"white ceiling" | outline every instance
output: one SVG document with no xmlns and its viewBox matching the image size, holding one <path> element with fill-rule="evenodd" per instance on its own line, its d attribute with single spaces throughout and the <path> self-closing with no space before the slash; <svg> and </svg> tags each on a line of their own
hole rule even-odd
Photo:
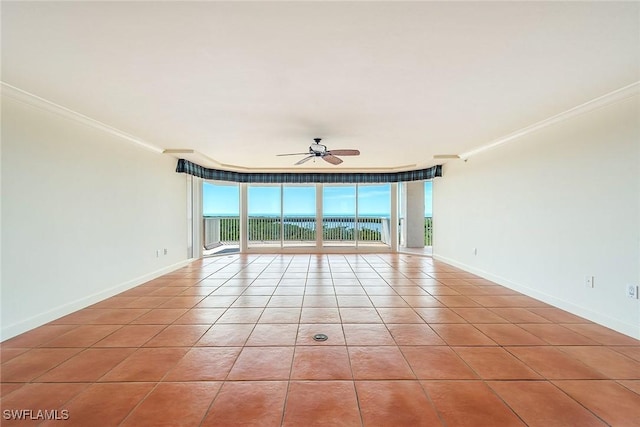
<svg viewBox="0 0 640 427">
<path fill-rule="evenodd" d="M 516 131 L 640 80 L 640 2 L 631 2 L 203 2 L 2 2 L 2 81 L 115 128 L 158 147 L 194 149 L 213 160 L 200 163 L 238 170 L 391 170 L 421 168 L 436 164 L 434 154 L 458 154 L 479 148 Z M 314 137 L 321 137 L 329 149 L 359 148 L 360 157 L 345 157 L 341 166 L 310 162 L 294 167 L 297 157 L 275 157 L 276 153 L 305 152 Z"/>
</svg>

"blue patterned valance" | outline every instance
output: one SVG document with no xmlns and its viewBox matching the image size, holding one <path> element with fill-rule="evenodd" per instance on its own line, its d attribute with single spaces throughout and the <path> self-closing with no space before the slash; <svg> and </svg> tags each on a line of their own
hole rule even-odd
<svg viewBox="0 0 640 427">
<path fill-rule="evenodd" d="M 387 183 L 411 181 L 426 180 L 442 176 L 442 166 L 438 165 L 425 169 L 399 172 L 381 173 L 248 173 L 210 169 L 180 158 L 177 165 L 176 172 L 185 173 L 205 179 L 246 183 Z"/>
</svg>

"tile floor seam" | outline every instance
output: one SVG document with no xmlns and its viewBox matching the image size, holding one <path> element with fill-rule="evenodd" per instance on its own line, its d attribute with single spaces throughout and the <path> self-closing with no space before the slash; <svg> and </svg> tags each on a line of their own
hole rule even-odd
<svg viewBox="0 0 640 427">
<path fill-rule="evenodd" d="M 442 414 L 429 394 L 423 383 L 424 380 L 418 380 L 418 384 L 419 384 L 422 391 L 431 405 L 438 418 L 438 420 L 443 427 L 447 427 L 447 424 L 442 416 Z"/>
<path fill-rule="evenodd" d="M 611 349 L 607 346 L 601 346 L 603 345 L 595 346 L 583 346 L 577 345 L 573 346 L 565 345 L 557 345 L 553 347 L 556 348 L 556 346 L 559 351 L 577 361 L 582 363 L 590 368 L 595 370 L 605 376 L 610 380 L 616 381 L 621 380 L 627 380 L 640 379 L 640 375 L 636 378 L 615 378 L 604 372 L 597 366 L 593 366 L 585 362 L 573 355 L 564 350 L 563 347 L 591 347 Z M 619 355 L 626 360 L 630 362 L 637 362 L 626 355 L 617 352 L 615 353 Z M 637 363 L 639 370 L 640 368 L 640 363 Z"/>
<path fill-rule="evenodd" d="M 497 399 L 498 399 L 520 420 L 521 420 L 524 425 L 527 426 L 529 425 L 515 409 L 506 401 L 492 388 L 490 384 L 483 380 L 483 382 L 485 385 Z"/>
<path fill-rule="evenodd" d="M 134 413 L 153 392 L 153 391 L 157 389 L 160 383 L 160 381 L 159 381 L 155 383 L 155 384 L 139 402 L 135 405 L 132 408 L 121 421 L 120 420 L 119 426 L 125 424 L 126 420 Z"/>
<path fill-rule="evenodd" d="M 586 380 L 591 380 L 593 379 L 577 378 L 550 378 L 546 375 L 541 372 L 522 359 L 516 354 L 511 351 L 511 347 L 520 347 L 524 348 L 537 347 L 547 348 L 548 347 L 552 348 L 554 351 L 558 351 L 563 354 L 567 354 L 560 350 L 556 349 L 556 346 L 548 345 L 550 346 L 505 346 L 505 350 L 507 351 L 523 363 L 533 370 L 543 378 L 548 381 L 569 380 L 575 381 Z M 600 372 L 581 361 L 569 355 L 567 355 L 571 360 L 580 365 L 588 369 L 592 369 L 600 373 Z M 608 380 L 612 380 L 605 375 L 607 381 Z M 599 380 L 605 380 L 605 379 L 596 379 Z"/>
<path fill-rule="evenodd" d="M 220 394 L 226 382 L 227 381 L 221 381 L 220 380 L 221 384 L 220 386 L 207 406 L 207 408 L 203 413 L 202 417 L 198 425 L 198 427 L 202 427 L 203 424 L 210 412 L 216 400 Z"/>
<path fill-rule="evenodd" d="M 294 349 L 292 358 L 292 362 L 290 367 L 289 376 L 287 380 L 287 387 L 285 397 L 283 402 L 282 413 L 280 421 L 280 426 L 284 425 L 284 423 L 286 412 L 289 395 L 289 390 L 290 392 L 292 378 L 293 368 L 295 361 L 296 350 L 298 346 L 296 344 L 298 341 L 299 331 L 300 331 L 299 327 L 301 319 L 302 313 L 302 306 L 300 312 L 298 316 L 298 326 L 296 329 L 296 333 L 294 343 Z M 305 278 L 305 290 L 306 288 L 306 276 Z"/>
<path fill-rule="evenodd" d="M 561 326 L 571 331 L 572 332 L 582 336 L 588 339 L 589 339 L 589 337 L 582 333 L 578 331 L 574 331 L 573 329 L 569 328 L 566 325 L 568 324 L 559 324 L 559 326 Z M 612 347 L 617 347 L 614 345 L 607 345 L 603 343 L 596 341 L 597 345 L 609 348 Z"/>
<path fill-rule="evenodd" d="M 483 378 L 483 376 L 467 362 L 467 361 L 457 350 L 456 352 L 456 348 L 467 348 L 463 346 L 449 346 L 449 347 L 465 366 L 475 374 L 477 378 L 485 381 L 488 379 Z M 502 346 L 501 346 L 497 348 L 502 348 Z M 477 347 L 471 347 L 474 348 L 479 348 Z"/>
<path fill-rule="evenodd" d="M 629 382 L 630 381 L 638 381 L 640 384 L 640 380 L 626 380 L 622 379 L 624 380 L 614 380 L 616 383 L 630 391 L 630 392 L 638 394 L 637 392 L 632 389 L 628 387 L 629 386 L 625 384 L 621 381 Z"/>
<path fill-rule="evenodd" d="M 347 360 L 349 365 L 349 369 L 351 376 L 351 382 L 354 389 L 356 398 L 356 402 L 358 409 L 358 413 L 361 425 L 364 426 L 364 422 L 361 405 L 360 399 L 357 388 L 355 385 L 355 377 L 352 362 L 349 351 L 349 344 L 347 340 L 347 335 L 344 329 L 344 323 L 342 319 L 342 314 L 339 309 L 339 315 L 341 320 L 341 324 L 342 332 L 345 338 L 345 349 L 347 353 Z M 360 283 L 360 287 L 362 287 L 362 283 L 357 279 L 356 280 Z M 367 297 L 371 303 L 371 301 L 368 294 Z M 334 292 L 335 290 L 335 281 L 334 283 Z"/>
<path fill-rule="evenodd" d="M 578 405 L 584 409 L 606 425 L 609 426 L 612 425 L 596 413 L 592 410 L 583 404 L 560 387 L 554 382 L 559 380 L 551 380 L 547 379 L 547 382 L 550 384 Z M 592 380 L 584 379 L 581 381 L 590 381 Z M 574 379 L 570 381 L 575 381 Z M 602 380 L 605 381 L 607 380 Z"/>
<path fill-rule="evenodd" d="M 73 400 L 79 396 L 90 387 L 93 383 L 84 383 L 68 382 L 67 384 L 80 384 L 84 385 L 83 389 L 79 391 L 74 395 L 65 400 L 57 406 L 60 408 L 63 408 L 73 401 Z M 23 386 L 17 389 L 12 392 L 13 393 L 17 392 L 25 386 L 32 384 L 60 384 L 58 383 L 23 383 Z M 0 401 L 1 402 L 11 395 L 11 392 L 10 394 L 1 398 Z M 37 424 L 41 425 L 42 423 Z"/>
<path fill-rule="evenodd" d="M 58 363 L 35 377 L 27 381 L 15 381 L 12 383 L 19 383 L 21 382 L 25 384 L 36 383 L 35 380 L 40 377 L 46 374 L 52 370 L 58 367 L 72 358 L 81 353 L 85 351 L 87 349 L 84 349 L 72 354 L 71 354 L 63 360 Z M 32 350 L 40 349 L 40 347 L 35 347 L 24 353 L 25 354 Z"/>
<path fill-rule="evenodd" d="M 355 379 L 352 379 L 351 384 L 354 390 L 355 395 L 356 399 L 356 404 L 358 409 L 358 413 L 361 427 L 364 427 L 364 419 L 362 411 L 361 400 L 358 392 L 358 388 L 356 387 L 356 383 Z M 353 371 L 352 374 L 353 376 Z"/>
<path fill-rule="evenodd" d="M 75 327 L 59 335 L 54 336 L 56 337 L 52 337 L 49 340 L 42 343 L 35 347 L 33 348 L 47 348 L 44 346 L 50 342 L 51 342 L 59 338 L 67 333 L 71 332 L 81 327 L 83 325 L 75 325 Z M 48 347 L 51 348 L 57 348 L 55 347 Z"/>
</svg>

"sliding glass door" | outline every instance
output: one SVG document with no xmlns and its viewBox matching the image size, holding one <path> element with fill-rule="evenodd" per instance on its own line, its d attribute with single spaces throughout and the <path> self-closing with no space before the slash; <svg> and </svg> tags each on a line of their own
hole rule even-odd
<svg viewBox="0 0 640 427">
<path fill-rule="evenodd" d="M 247 209 L 247 233 L 248 237 L 247 242 L 248 248 L 256 247 L 281 248 L 281 233 L 282 229 L 281 224 L 282 208 L 281 185 L 265 185 L 249 184 L 247 191 L 247 196 L 248 200 Z"/>
<path fill-rule="evenodd" d="M 432 201 L 432 181 L 425 181 L 424 186 L 425 184 L 425 247 L 431 247 L 433 243 L 433 234 Z"/>
<path fill-rule="evenodd" d="M 247 230 L 248 237 L 247 244 L 249 248 L 270 248 L 293 247 L 299 246 L 308 247 L 316 245 L 316 189 L 314 185 L 248 185 L 247 190 L 248 207 Z"/>
<path fill-rule="evenodd" d="M 355 237 L 357 209 L 356 198 L 356 185 L 328 185 L 324 184 L 323 190 L 322 228 L 323 232 L 322 238 L 324 246 L 354 247 L 356 243 Z"/>
<path fill-rule="evenodd" d="M 318 250 L 323 247 L 344 248 L 388 248 L 392 245 L 391 232 L 395 230 L 391 223 L 392 184 L 230 184 L 206 182 L 204 186 L 204 207 L 205 243 L 209 250 L 224 245 L 237 249 L 273 250 L 299 248 Z"/>
<path fill-rule="evenodd" d="M 298 246 L 309 247 L 316 245 L 316 231 L 317 227 L 316 214 L 316 189 L 315 185 L 283 185 L 282 189 L 283 203 L 283 214 L 282 218 L 283 230 L 283 237 L 282 241 L 283 247 L 294 247 Z"/>
<path fill-rule="evenodd" d="M 357 209 L 358 213 L 357 222 L 357 233 L 356 238 L 358 246 L 370 246 L 375 247 L 390 246 L 391 242 L 391 237 L 390 233 L 391 227 L 390 221 L 391 213 L 391 184 L 375 184 L 370 185 L 360 184 L 358 186 Z"/>
<path fill-rule="evenodd" d="M 235 183 L 213 182 L 203 182 L 203 244 L 204 248 L 203 253 L 205 256 L 239 251 L 240 233 L 239 188 L 239 184 Z"/>
</svg>

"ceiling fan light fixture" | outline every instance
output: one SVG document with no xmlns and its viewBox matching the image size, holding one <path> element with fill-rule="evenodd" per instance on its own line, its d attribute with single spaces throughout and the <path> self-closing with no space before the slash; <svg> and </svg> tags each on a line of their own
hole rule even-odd
<svg viewBox="0 0 640 427">
<path fill-rule="evenodd" d="M 318 143 L 314 143 L 309 147 L 310 151 L 310 152 L 317 153 L 324 153 L 327 151 L 326 146 Z"/>
</svg>

